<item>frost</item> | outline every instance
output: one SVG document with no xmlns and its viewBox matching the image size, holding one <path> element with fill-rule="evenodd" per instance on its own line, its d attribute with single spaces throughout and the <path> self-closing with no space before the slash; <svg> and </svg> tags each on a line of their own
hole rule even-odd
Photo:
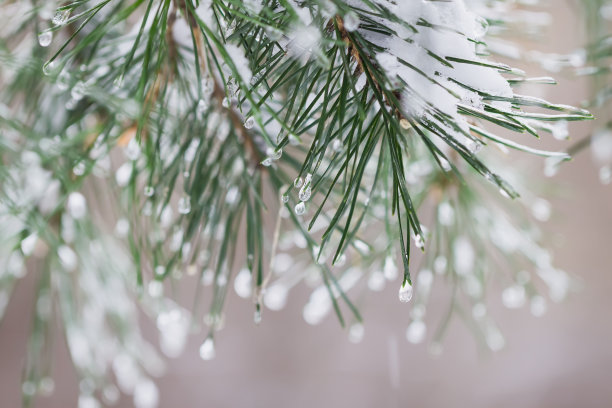
<svg viewBox="0 0 612 408">
<path fill-rule="evenodd" d="M 415 32 L 398 23 L 385 23 L 399 34 L 389 36 L 364 30 L 362 34 L 370 41 L 386 50 L 376 55 L 377 62 L 385 71 L 393 87 L 398 87 L 403 84 L 401 101 L 403 110 L 406 115 L 435 122 L 448 133 L 457 133 L 457 129 L 447 124 L 455 122 L 462 130 L 466 130 L 466 122 L 457 111 L 458 104 L 462 104 L 478 109 L 482 109 L 483 101 L 481 96 L 468 88 L 497 96 L 512 97 L 512 91 L 508 83 L 495 67 L 477 65 L 481 63 L 490 63 L 478 56 L 476 47 L 473 41 L 484 34 L 485 24 L 481 18 L 467 10 L 463 0 L 444 2 L 400 2 L 393 4 L 383 1 L 377 2 L 387 7 L 397 16 L 416 28 Z M 511 109 L 507 102 L 496 103 L 498 109 Z M 424 21 L 433 26 L 418 25 L 418 21 Z"/>
<path fill-rule="evenodd" d="M 225 49 L 229 55 L 240 76 L 242 80 L 245 84 L 249 84 L 251 81 L 253 75 L 249 67 L 249 60 L 245 57 L 244 52 L 241 48 L 232 44 L 225 44 Z"/>
</svg>

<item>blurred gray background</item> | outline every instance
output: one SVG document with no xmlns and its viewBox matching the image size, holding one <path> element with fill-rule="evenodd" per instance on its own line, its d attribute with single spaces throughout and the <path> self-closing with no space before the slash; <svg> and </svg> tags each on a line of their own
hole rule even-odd
<svg viewBox="0 0 612 408">
<path fill-rule="evenodd" d="M 498 353 L 482 351 L 464 324 L 454 320 L 444 341 L 442 355 L 432 357 L 425 344 L 413 346 L 404 337 L 410 307 L 397 302 L 397 286 L 388 286 L 384 292 L 370 294 L 361 306 L 366 328 L 364 340 L 359 344 L 351 344 L 333 314 L 319 326 L 310 326 L 302 319 L 302 308 L 309 293 L 303 288 L 293 293 L 286 308 L 280 312 L 265 311 L 263 323 L 254 326 L 252 305 L 232 294 L 226 308 L 227 325 L 217 336 L 217 358 L 207 363 L 199 359 L 198 348 L 204 336 L 192 336 L 183 357 L 168 361 L 167 374 L 157 381 L 161 394 L 160 407 L 406 407 L 612 407 L 612 186 L 601 186 L 588 149 L 563 168 L 555 178 L 559 193 L 551 200 L 555 212 L 551 220 L 543 225 L 557 265 L 581 279 L 582 290 L 562 304 L 551 304 L 545 317 L 535 318 L 526 309 L 511 311 L 501 307 L 500 296 L 491 297 L 491 311 L 506 337 L 506 348 Z M 31 275 L 17 286 L 0 331 L 0 408 L 20 407 L 20 380 L 33 303 L 34 281 Z M 582 29 L 570 2 L 553 0 L 555 18 L 552 29 L 542 43 L 529 43 L 530 47 L 551 52 L 569 52 L 582 44 Z M 37 406 L 47 408 L 75 407 L 78 393 L 77 381 L 63 339 L 58 338 L 54 371 L 55 393 L 51 397 L 39 398 Z M 559 86 L 544 88 L 546 97 L 557 102 L 577 105 L 587 96 L 588 82 L 558 74 Z M 588 134 L 589 124 L 571 126 L 573 139 L 578 140 Z M 542 160 L 532 160 L 522 164 L 541 174 Z M 528 72 L 534 76 L 547 74 L 533 64 Z M 132 407 L 132 399 L 124 397 L 117 406 Z M 154 329 L 150 322 L 143 322 L 144 330 L 153 335 Z M 559 142 L 544 141 L 551 148 L 563 148 Z M 436 300 L 444 307 L 444 300 L 438 296 Z"/>
</svg>

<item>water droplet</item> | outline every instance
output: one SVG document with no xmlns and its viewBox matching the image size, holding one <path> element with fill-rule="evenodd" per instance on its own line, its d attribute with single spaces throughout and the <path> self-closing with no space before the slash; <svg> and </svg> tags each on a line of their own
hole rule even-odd
<svg viewBox="0 0 612 408">
<path fill-rule="evenodd" d="M 287 303 L 287 299 L 289 291 L 285 285 L 279 283 L 275 283 L 266 289 L 264 296 L 264 303 L 267 308 L 271 310 L 278 311 L 283 309 Z"/>
<path fill-rule="evenodd" d="M 288 203 L 289 199 L 289 196 L 287 194 L 283 194 L 281 197 L 281 201 L 284 203 Z"/>
<path fill-rule="evenodd" d="M 246 267 L 238 273 L 234 279 L 234 289 L 237 294 L 242 298 L 250 298 L 252 291 L 252 280 L 250 271 Z"/>
<path fill-rule="evenodd" d="M 452 169 L 452 167 L 449 161 L 444 158 L 440 157 L 439 156 L 439 160 L 441 168 L 446 172 L 450 172 Z"/>
<path fill-rule="evenodd" d="M 64 91 L 68 89 L 70 85 L 70 79 L 71 79 L 70 75 L 67 71 L 63 70 L 58 76 L 57 78 L 56 85 L 60 90 Z"/>
<path fill-rule="evenodd" d="M 445 201 L 440 204 L 438 208 L 438 220 L 441 225 L 447 226 L 451 226 L 454 222 L 454 216 L 455 214 L 454 209 L 449 203 Z"/>
<path fill-rule="evenodd" d="M 475 262 L 475 252 L 472 244 L 469 239 L 463 236 L 459 236 L 453 244 L 453 254 L 456 274 L 464 276 L 472 272 Z"/>
<path fill-rule="evenodd" d="M 533 315 L 537 317 L 539 317 L 545 314 L 547 309 L 547 305 L 545 300 L 542 296 L 536 295 L 531 299 L 530 304 L 530 310 Z"/>
<path fill-rule="evenodd" d="M 505 345 L 505 340 L 499 329 L 491 325 L 487 330 L 486 336 L 486 340 L 487 344 L 492 351 L 498 351 L 502 349 Z"/>
<path fill-rule="evenodd" d="M 98 400 L 93 396 L 89 394 L 83 393 L 78 397 L 78 408 L 100 408 L 100 404 Z"/>
<path fill-rule="evenodd" d="M 207 337 L 200 347 L 199 352 L 201 358 L 206 361 L 211 360 L 215 357 L 215 350 L 214 341 L 212 337 Z"/>
<path fill-rule="evenodd" d="M 85 85 L 82 81 L 78 81 L 72 88 L 70 92 L 71 93 L 71 97 L 76 101 L 78 101 L 82 99 L 85 95 L 86 89 Z"/>
<path fill-rule="evenodd" d="M 408 120 L 404 118 L 402 119 L 401 119 L 399 123 L 402 128 L 407 130 L 410 129 L 411 126 Z"/>
<path fill-rule="evenodd" d="M 129 222 L 126 218 L 120 218 L 117 222 L 115 226 L 115 233 L 119 238 L 123 238 L 127 237 L 129 230 L 130 227 Z"/>
<path fill-rule="evenodd" d="M 417 248 L 422 249 L 424 248 L 425 244 L 423 237 L 419 234 L 416 234 L 413 238 L 414 241 Z"/>
<path fill-rule="evenodd" d="M 297 204 L 294 209 L 296 214 L 298 215 L 302 215 L 304 214 L 306 209 L 305 204 L 304 202 L 301 202 Z"/>
<path fill-rule="evenodd" d="M 77 268 L 78 264 L 78 259 L 76 253 L 69 247 L 65 245 L 61 245 L 57 250 L 58 257 L 62 266 L 69 272 L 73 272 Z"/>
<path fill-rule="evenodd" d="M 133 398 L 135 408 L 156 408 L 159 403 L 159 392 L 158 388 L 152 380 L 146 379 L 141 379 L 136 385 L 134 389 L 134 393 Z"/>
<path fill-rule="evenodd" d="M 24 255 L 27 256 L 31 255 L 34 251 L 36 244 L 38 240 L 38 234 L 34 233 L 28 236 L 21 241 L 21 249 Z"/>
<path fill-rule="evenodd" d="M 260 307 L 257 307 L 254 312 L 254 323 L 258 325 L 259 324 L 261 323 L 262 317 L 261 311 Z"/>
<path fill-rule="evenodd" d="M 24 381 L 22 385 L 22 393 L 26 396 L 33 396 L 36 392 L 36 386 L 34 382 L 30 381 Z"/>
<path fill-rule="evenodd" d="M 350 32 L 357 30 L 359 26 L 360 21 L 359 17 L 355 12 L 351 11 L 346 14 L 345 15 L 343 20 L 344 26 L 345 29 Z"/>
<path fill-rule="evenodd" d="M 514 285 L 507 288 L 502 292 L 502 299 L 504 306 L 510 309 L 514 309 L 522 307 L 525 304 L 526 298 L 525 288 L 520 285 Z"/>
<path fill-rule="evenodd" d="M 335 139 L 332 143 L 332 149 L 337 152 L 341 152 L 343 149 L 343 144 L 341 140 L 337 139 Z"/>
<path fill-rule="evenodd" d="M 410 301 L 412 299 L 413 293 L 413 288 L 411 284 L 406 280 L 405 280 L 401 286 L 399 290 L 399 298 L 400 302 L 406 303 Z"/>
<path fill-rule="evenodd" d="M 282 155 L 282 149 L 278 149 L 268 148 L 266 151 L 267 156 L 271 159 L 275 161 L 280 159 Z"/>
<path fill-rule="evenodd" d="M 421 320 L 415 320 L 407 326 L 406 334 L 406 338 L 409 342 L 413 344 L 417 344 L 422 343 L 425 338 L 426 331 L 426 327 L 425 323 Z"/>
<path fill-rule="evenodd" d="M 115 174 L 115 179 L 117 183 L 120 187 L 124 187 L 127 186 L 130 181 L 132 174 L 132 167 L 131 163 L 124 163 L 124 164 L 120 166 L 117 170 Z"/>
<path fill-rule="evenodd" d="M 302 178 L 301 177 L 294 179 L 294 184 L 295 188 L 300 188 L 303 184 L 304 182 Z"/>
<path fill-rule="evenodd" d="M 511 197 L 509 193 L 503 188 L 500 188 L 499 191 L 502 196 L 506 198 L 510 198 Z"/>
<path fill-rule="evenodd" d="M 177 208 L 179 213 L 184 215 L 189 214 L 191 210 L 191 206 L 190 197 L 185 196 L 180 198 L 178 204 L 178 208 Z"/>
<path fill-rule="evenodd" d="M 40 33 L 39 32 L 38 39 L 39 45 L 42 47 L 47 47 L 51 44 L 52 38 L 53 35 L 51 31 L 47 30 Z"/>
<path fill-rule="evenodd" d="M 385 275 L 380 271 L 376 271 L 372 272 L 369 279 L 368 280 L 367 284 L 369 289 L 376 292 L 381 291 L 384 289 L 385 285 Z"/>
<path fill-rule="evenodd" d="M 69 17 L 71 12 L 70 10 L 57 10 L 52 20 L 52 24 L 57 25 L 55 26 L 63 25 L 65 24 Z"/>
<path fill-rule="evenodd" d="M 156 298 L 160 297 L 163 293 L 163 283 L 157 280 L 154 280 L 149 282 L 147 289 L 148 293 L 152 298 Z"/>
<path fill-rule="evenodd" d="M 138 159 L 140 155 L 141 151 L 140 146 L 136 138 L 134 136 L 129 142 L 125 149 L 125 153 L 128 158 L 129 159 L 133 161 Z"/>
<path fill-rule="evenodd" d="M 544 222 L 549 221 L 551 214 L 551 206 L 548 201 L 544 199 L 539 198 L 533 201 L 531 208 L 533 216 L 539 221 Z"/>
<path fill-rule="evenodd" d="M 154 195 L 155 191 L 154 187 L 152 186 L 148 185 L 144 187 L 144 195 L 147 197 L 151 197 Z"/>
<path fill-rule="evenodd" d="M 81 193 L 77 192 L 73 192 L 68 196 L 67 205 L 67 209 L 69 214 L 75 219 L 80 219 L 84 218 L 87 213 L 87 205 L 85 197 Z"/>
<path fill-rule="evenodd" d="M 267 157 L 269 158 L 264 159 L 261 163 L 262 165 L 266 167 L 270 167 L 271 166 L 273 162 L 271 158 Z"/>
<path fill-rule="evenodd" d="M 222 101 L 222 106 L 225 108 L 229 108 L 230 106 L 230 100 L 226 97 L 224 97 Z"/>
<path fill-rule="evenodd" d="M 305 201 L 304 202 L 309 200 L 311 196 L 311 189 L 310 184 L 304 184 L 300 190 L 298 196 L 301 201 Z"/>
<path fill-rule="evenodd" d="M 86 167 L 85 163 L 82 161 L 78 163 L 73 167 L 73 172 L 75 176 L 81 176 L 85 173 Z"/>
<path fill-rule="evenodd" d="M 56 61 L 47 61 L 43 66 L 42 70 L 44 75 L 51 75 L 56 70 L 57 66 L 57 65 Z"/>
<path fill-rule="evenodd" d="M 384 276 L 387 280 L 391 281 L 396 279 L 398 270 L 396 265 L 392 257 L 391 256 L 387 256 L 384 261 L 383 270 Z"/>
<path fill-rule="evenodd" d="M 359 323 L 355 323 L 350 327 L 349 332 L 349 341 L 355 344 L 359 343 L 362 341 L 365 332 L 363 324 Z"/>
<path fill-rule="evenodd" d="M 435 272 L 435 273 L 440 274 L 440 275 L 445 273 L 446 272 L 447 264 L 447 260 L 445 256 L 441 255 L 437 257 L 436 257 L 433 264 L 433 268 Z"/>
<path fill-rule="evenodd" d="M 545 160 L 545 166 L 544 173 L 546 177 L 551 177 L 555 176 L 558 172 L 561 161 L 559 158 L 555 157 L 550 157 Z"/>
<path fill-rule="evenodd" d="M 253 116 L 251 116 L 247 118 L 244 123 L 244 127 L 247 129 L 251 129 L 253 128 L 255 124 L 255 120 Z"/>
</svg>

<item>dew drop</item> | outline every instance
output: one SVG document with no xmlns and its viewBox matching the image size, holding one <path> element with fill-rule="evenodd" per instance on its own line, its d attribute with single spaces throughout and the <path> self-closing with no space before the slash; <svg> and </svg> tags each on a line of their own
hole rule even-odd
<svg viewBox="0 0 612 408">
<path fill-rule="evenodd" d="M 537 198 L 533 203 L 531 208 L 533 216 L 539 221 L 544 222 L 549 221 L 551 214 L 551 207 L 550 203 L 546 200 L 541 198 Z"/>
<path fill-rule="evenodd" d="M 148 185 L 144 187 L 144 195 L 147 197 L 151 197 L 154 195 L 155 191 L 154 187 Z"/>
<path fill-rule="evenodd" d="M 304 202 L 309 200 L 311 196 L 311 188 L 309 182 L 308 184 L 304 184 L 300 190 L 298 196 L 301 201 L 305 201 Z"/>
<path fill-rule="evenodd" d="M 199 352 L 201 358 L 206 361 L 211 360 L 215 357 L 215 350 L 214 341 L 212 337 L 207 337 L 200 347 Z"/>
<path fill-rule="evenodd" d="M 58 76 L 57 78 L 56 85 L 60 90 L 64 91 L 68 89 L 70 85 L 70 78 L 71 80 L 70 74 L 66 71 L 62 71 Z"/>
<path fill-rule="evenodd" d="M 29 256 L 33 253 L 35 248 L 38 241 L 38 235 L 37 233 L 33 233 L 22 240 L 20 246 L 22 251 L 25 256 Z"/>
<path fill-rule="evenodd" d="M 156 408 L 159 403 L 159 391 L 157 387 L 154 382 L 148 379 L 143 379 L 138 382 L 134 390 L 133 400 L 135 408 Z"/>
<path fill-rule="evenodd" d="M 247 118 L 244 123 L 244 127 L 247 129 L 251 129 L 254 127 L 255 121 L 254 117 L 252 116 L 251 116 Z"/>
<path fill-rule="evenodd" d="M 226 97 L 224 98 L 223 98 L 222 102 L 222 106 L 225 108 L 229 108 L 230 106 L 230 100 Z"/>
<path fill-rule="evenodd" d="M 392 257 L 388 255 L 385 259 L 383 269 L 383 273 L 385 278 L 390 281 L 395 280 L 397 277 L 398 272 L 397 267 Z"/>
<path fill-rule="evenodd" d="M 80 219 L 84 218 L 87 213 L 87 203 L 85 197 L 81 193 L 77 192 L 73 192 L 68 196 L 67 205 L 67 209 L 69 214 L 75 219 Z"/>
<path fill-rule="evenodd" d="M 343 149 L 343 144 L 341 140 L 337 139 L 335 139 L 332 143 L 332 149 L 337 152 L 341 152 Z"/>
<path fill-rule="evenodd" d="M 438 210 L 438 220 L 441 225 L 447 226 L 451 226 L 454 222 L 454 218 L 455 212 L 453 207 L 449 203 L 445 201 L 439 205 Z"/>
<path fill-rule="evenodd" d="M 385 275 L 380 271 L 374 271 L 370 276 L 367 283 L 369 289 L 376 292 L 381 291 L 384 289 L 385 285 Z"/>
<path fill-rule="evenodd" d="M 261 323 L 262 318 L 261 309 L 258 307 L 257 307 L 254 312 L 254 323 L 258 325 L 259 324 Z"/>
<path fill-rule="evenodd" d="M 448 263 L 446 257 L 442 255 L 440 255 L 434 259 L 433 268 L 435 272 L 435 273 L 440 275 L 445 273 L 446 272 L 447 264 Z"/>
<path fill-rule="evenodd" d="M 245 268 L 238 273 L 234 279 L 234 289 L 238 296 L 242 298 L 247 298 L 251 296 L 252 290 L 252 278 L 249 269 Z"/>
<path fill-rule="evenodd" d="M 191 205 L 190 198 L 186 196 L 185 197 L 181 197 L 181 198 L 178 203 L 178 208 L 177 208 L 179 213 L 185 215 L 190 213 L 191 209 Z"/>
<path fill-rule="evenodd" d="M 297 215 L 302 215 L 304 214 L 306 209 L 305 204 L 304 202 L 301 202 L 296 205 L 294 210 Z"/>
<path fill-rule="evenodd" d="M 526 299 L 525 288 L 520 285 L 515 285 L 505 289 L 502 293 L 502 299 L 504 306 L 510 309 L 516 309 L 522 307 L 525 303 Z"/>
<path fill-rule="evenodd" d="M 271 166 L 273 162 L 271 158 L 267 157 L 269 158 L 264 159 L 261 163 L 262 165 L 266 167 L 270 167 Z"/>
<path fill-rule="evenodd" d="M 530 304 L 530 310 L 533 315 L 537 317 L 539 317 L 545 314 L 547 309 L 547 305 L 545 300 L 542 296 L 536 295 L 531 299 Z"/>
<path fill-rule="evenodd" d="M 52 20 L 52 23 L 57 26 L 64 25 L 68 19 L 70 15 L 71 11 L 69 10 L 57 10 Z"/>
<path fill-rule="evenodd" d="M 278 149 L 268 148 L 266 152 L 267 156 L 274 161 L 280 159 L 282 155 L 282 149 Z"/>
<path fill-rule="evenodd" d="M 359 323 L 355 323 L 350 327 L 349 332 L 349 340 L 350 342 L 355 344 L 360 343 L 363 339 L 365 331 L 364 328 L 363 324 Z"/>
<path fill-rule="evenodd" d="M 289 196 L 286 194 L 285 194 L 281 196 L 281 201 L 284 203 L 288 203 L 289 199 Z"/>
<path fill-rule="evenodd" d="M 303 184 L 304 182 L 302 178 L 301 177 L 294 179 L 294 184 L 295 188 L 300 188 Z"/>
<path fill-rule="evenodd" d="M 413 344 L 417 344 L 422 343 L 425 337 L 426 331 L 426 327 L 425 323 L 421 320 L 416 320 L 410 323 L 406 331 L 406 338 L 409 342 Z"/>
<path fill-rule="evenodd" d="M 39 32 L 38 39 L 39 45 L 42 47 L 48 47 L 51 43 L 53 34 L 52 33 L 52 32 L 47 30 L 40 33 Z"/>
<path fill-rule="evenodd" d="M 56 61 L 47 61 L 43 66 L 42 70 L 44 75 L 51 75 L 56 69 L 57 65 Z"/>
<path fill-rule="evenodd" d="M 85 163 L 82 161 L 78 163 L 73 167 L 73 172 L 75 176 L 81 176 L 85 173 L 86 167 Z"/>
<path fill-rule="evenodd" d="M 444 158 L 440 157 L 439 159 L 441 168 L 446 172 L 450 172 L 452 169 L 452 167 L 449 161 Z"/>
<path fill-rule="evenodd" d="M 125 153 L 128 158 L 129 159 L 133 161 L 138 159 L 141 153 L 140 145 L 139 144 L 136 138 L 134 136 L 129 142 L 125 149 Z"/>
<path fill-rule="evenodd" d="M 401 286 L 399 290 L 399 298 L 400 302 L 406 303 L 410 301 L 412 299 L 413 293 L 413 288 L 411 284 L 406 280 L 405 280 Z"/>
<path fill-rule="evenodd" d="M 425 244 L 423 237 L 419 234 L 416 234 L 413 239 L 417 248 L 422 249 L 424 248 Z"/>
<path fill-rule="evenodd" d="M 72 97 L 75 101 L 78 101 L 82 99 L 85 95 L 85 85 L 82 81 L 78 81 L 72 88 L 70 92 Z"/>
</svg>

